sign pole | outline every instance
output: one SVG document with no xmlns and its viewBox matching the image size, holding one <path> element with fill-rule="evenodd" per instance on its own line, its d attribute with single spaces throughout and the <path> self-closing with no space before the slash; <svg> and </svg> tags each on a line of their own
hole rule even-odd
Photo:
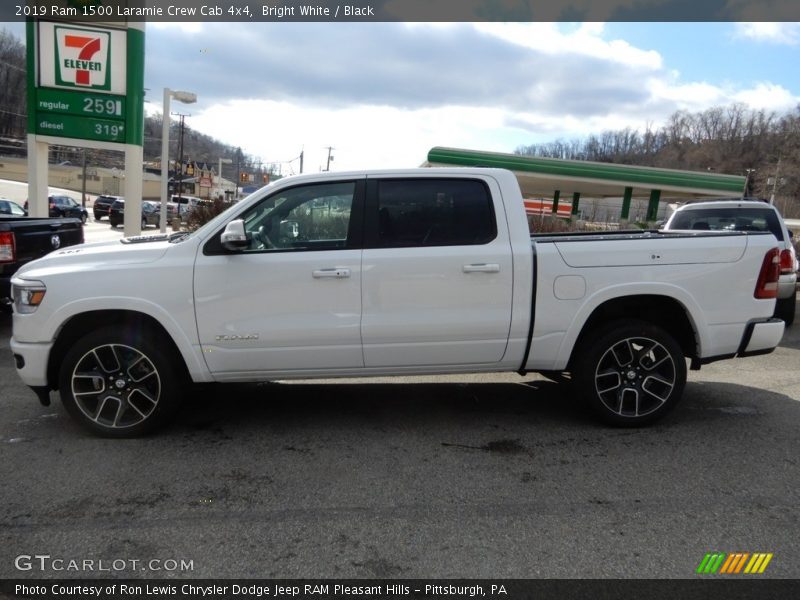
<svg viewBox="0 0 800 600">
<path fill-rule="evenodd" d="M 49 193 L 48 180 L 48 166 L 49 144 L 39 141 L 36 135 L 28 134 L 27 139 L 28 179 L 28 207 L 29 215 L 33 217 L 49 217 L 49 206 L 48 197 Z"/>
<path fill-rule="evenodd" d="M 144 122 L 143 114 L 144 94 L 144 23 L 129 22 L 127 32 L 127 47 L 128 65 L 127 72 L 127 99 L 125 161 L 125 203 L 124 236 L 127 237 L 141 234 L 142 197 L 143 181 L 143 144 Z"/>
</svg>

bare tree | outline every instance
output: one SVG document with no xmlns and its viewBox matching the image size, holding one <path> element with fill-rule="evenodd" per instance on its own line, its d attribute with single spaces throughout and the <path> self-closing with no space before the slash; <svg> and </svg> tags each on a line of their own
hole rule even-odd
<svg viewBox="0 0 800 600">
<path fill-rule="evenodd" d="M 0 135 L 19 137 L 24 135 L 26 130 L 26 54 L 24 44 L 7 30 L 3 29 L 0 33 Z"/>
</svg>

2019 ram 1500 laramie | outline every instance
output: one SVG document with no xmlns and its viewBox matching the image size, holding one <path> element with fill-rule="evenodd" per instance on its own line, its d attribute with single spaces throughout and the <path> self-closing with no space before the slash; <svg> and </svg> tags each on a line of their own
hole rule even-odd
<svg viewBox="0 0 800 600">
<path fill-rule="evenodd" d="M 13 280 L 15 305 L 12 346 L 19 375 L 47 403 L 50 390 L 58 389 L 67 410 L 83 425 L 97 434 L 121 437 L 141 434 L 164 422 L 175 411 L 185 382 L 240 382 L 290 378 L 509 371 L 570 372 L 572 382 L 604 421 L 625 425 L 646 424 L 662 416 L 678 402 L 685 383 L 688 359 L 695 368 L 710 361 L 773 351 L 783 335 L 784 322 L 772 318 L 780 263 L 776 240 L 768 233 L 620 232 L 530 236 L 519 185 L 511 172 L 495 169 L 473 168 L 326 173 L 285 178 L 264 188 L 192 233 L 91 244 L 57 253 L 23 267 Z"/>
</svg>

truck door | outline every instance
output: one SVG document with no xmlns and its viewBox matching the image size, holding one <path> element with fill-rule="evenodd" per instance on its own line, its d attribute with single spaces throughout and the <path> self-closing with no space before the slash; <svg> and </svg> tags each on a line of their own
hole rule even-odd
<svg viewBox="0 0 800 600">
<path fill-rule="evenodd" d="M 430 177 L 367 179 L 366 235 L 362 266 L 363 308 L 361 330 L 365 367 L 484 365 L 499 362 L 503 357 L 509 336 L 513 286 L 511 248 L 504 214 L 495 215 L 492 193 L 500 194 L 496 182 L 490 179 L 437 177 L 434 169 Z"/>
<path fill-rule="evenodd" d="M 239 253 L 224 250 L 219 243 L 219 234 L 212 236 L 198 255 L 195 268 L 195 301 L 199 338 L 207 365 L 219 380 L 245 379 L 259 373 L 267 374 L 363 367 L 360 331 L 361 307 L 361 245 L 364 179 L 302 184 L 277 191 L 241 214 L 250 245 Z"/>
</svg>

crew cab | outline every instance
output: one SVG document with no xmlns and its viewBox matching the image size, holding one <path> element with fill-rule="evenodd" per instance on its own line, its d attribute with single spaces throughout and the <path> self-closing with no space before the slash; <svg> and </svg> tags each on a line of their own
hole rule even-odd
<svg viewBox="0 0 800 600">
<path fill-rule="evenodd" d="M 530 236 L 521 193 L 513 172 L 489 168 L 442 169 L 305 174 L 273 182 L 191 233 L 131 238 L 64 250 L 25 266 L 15 277 L 12 349 L 19 374 L 45 404 L 56 388 L 69 413 L 91 432 L 115 438 L 142 434 L 169 420 L 189 382 L 248 382 L 275 379 L 513 371 L 537 371 L 556 379 L 568 379 L 603 421 L 621 426 L 650 424 L 673 408 L 682 395 L 689 360 L 692 369 L 715 360 L 772 352 L 784 333 L 784 321 L 772 318 L 780 266 L 779 250 L 772 234 L 644 231 Z"/>
<path fill-rule="evenodd" d="M 7 304 L 10 300 L 11 278 L 20 267 L 57 249 L 83 243 L 84 237 L 80 220 L 75 218 L 35 218 L 22 215 L 15 211 L 8 214 L 0 213 L 0 303 Z"/>
</svg>

